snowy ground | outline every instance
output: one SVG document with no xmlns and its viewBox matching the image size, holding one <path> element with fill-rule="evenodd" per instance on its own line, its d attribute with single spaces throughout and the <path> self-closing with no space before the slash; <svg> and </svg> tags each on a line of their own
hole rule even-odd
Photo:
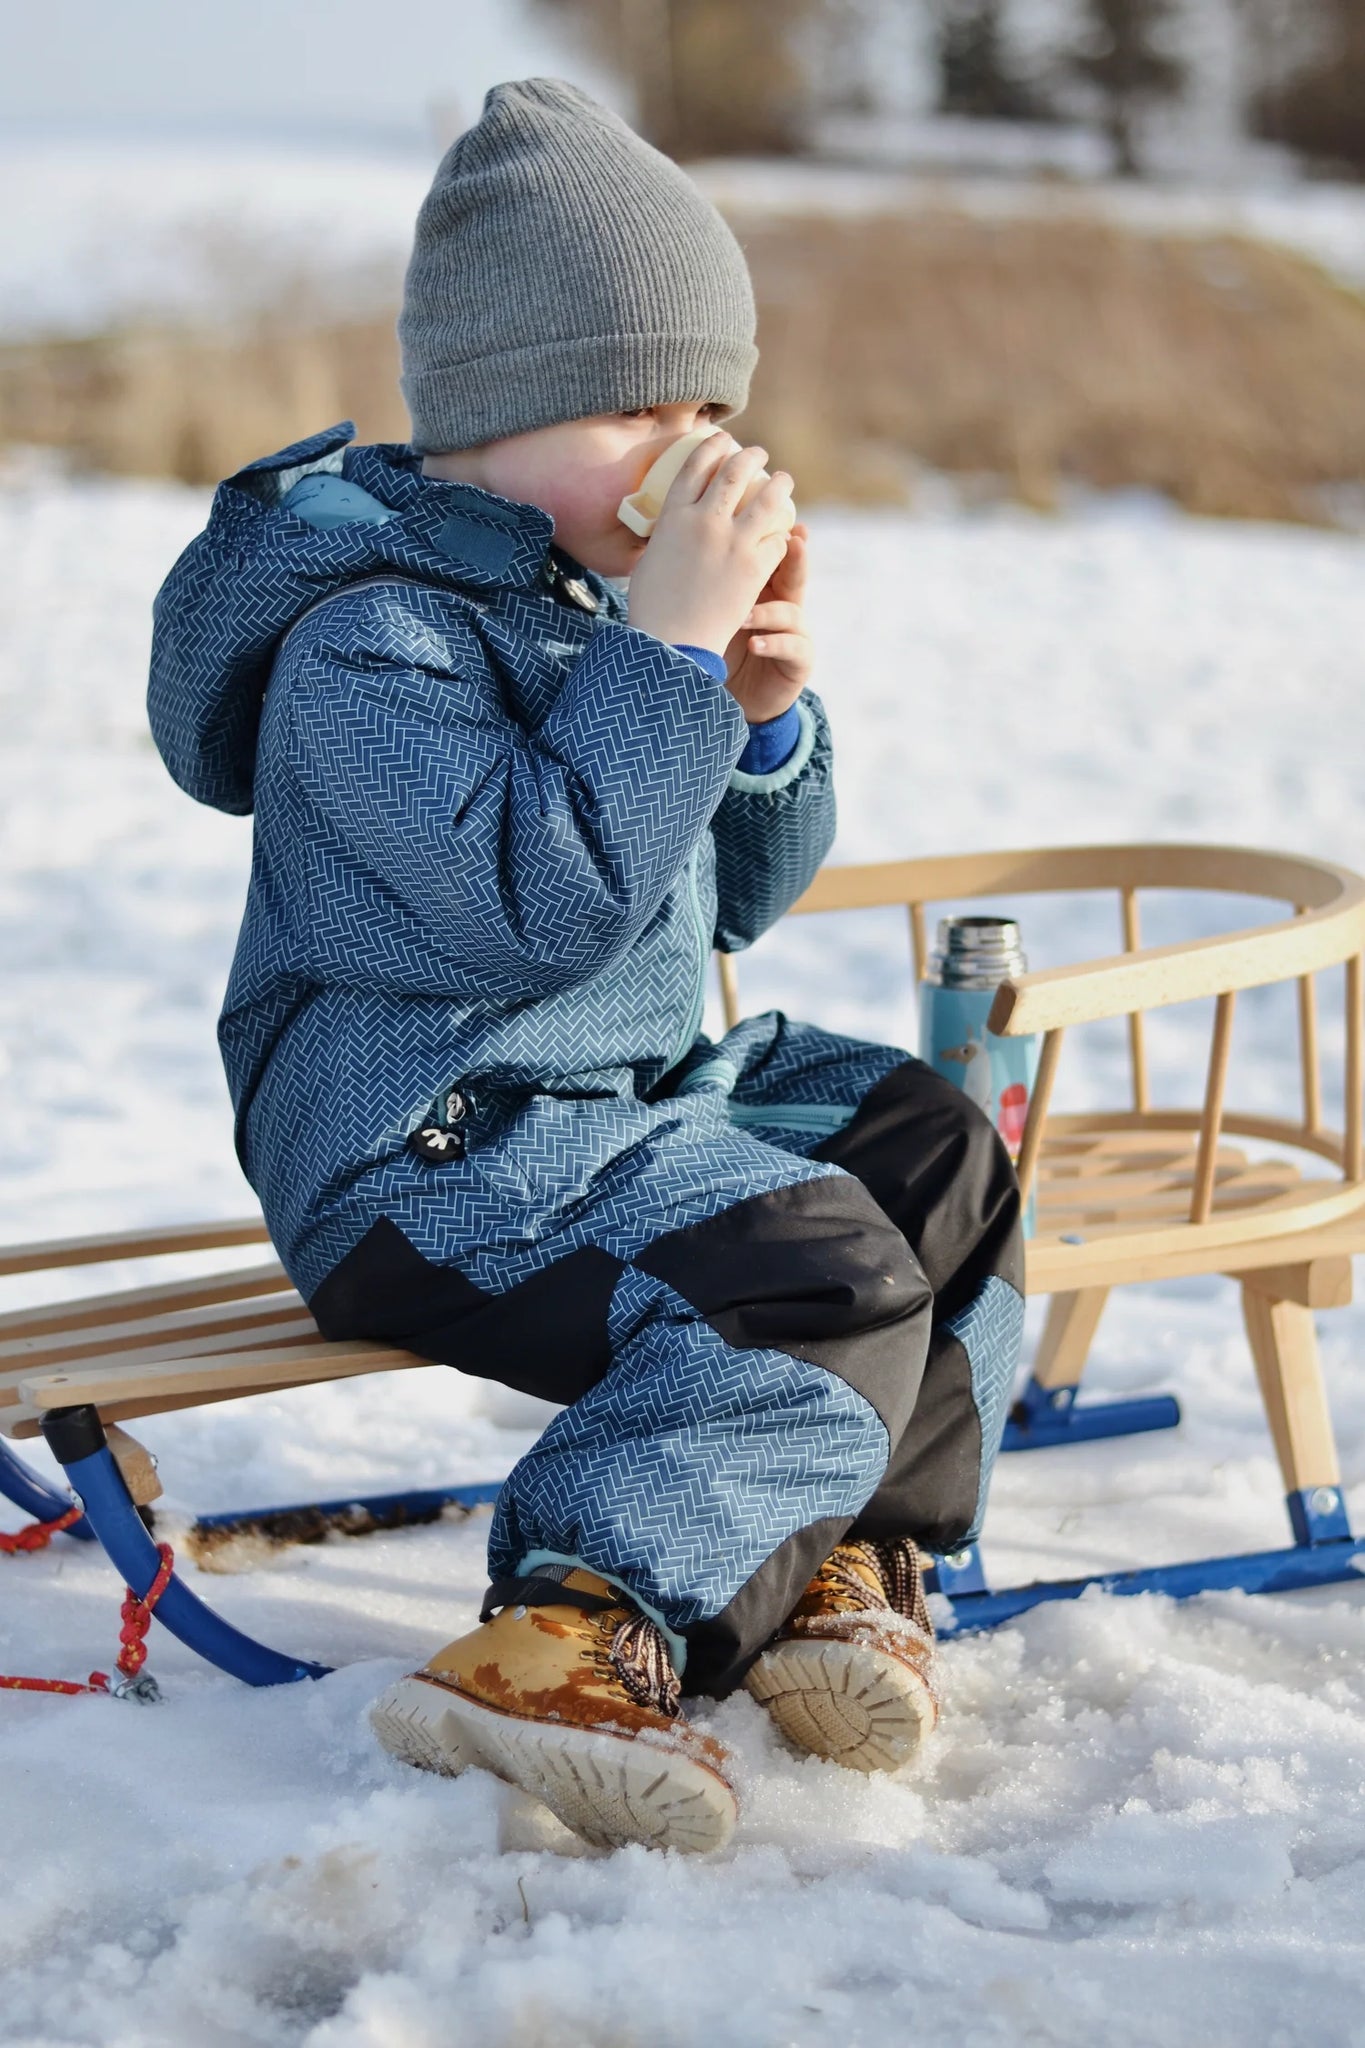
<svg viewBox="0 0 1365 2048">
<path fill-rule="evenodd" d="M 490 1780 L 429 1781 L 377 1753 L 363 1711 L 388 1677 L 471 1623 L 482 1581 L 479 1519 L 288 1552 L 267 1568 L 195 1582 L 230 1616 L 274 1642 L 343 1667 L 321 1685 L 252 1694 L 154 1636 L 163 1708 L 0 1696 L 6 1906 L 0 1916 L 0 2041 L 152 2048 L 448 2048 L 933 2043 L 1365 2048 L 1365 1616 L 1356 1600 L 1087 1601 L 945 1649 L 946 1723 L 931 1756 L 900 1779 L 867 1782 L 783 1751 L 745 1697 L 712 1715 L 744 1768 L 746 1816 L 730 1853 L 701 1865 L 644 1853 L 567 1857 Z M 1196 525 L 1134 500 L 1047 524 L 1024 516 L 819 515 L 814 613 L 842 759 L 842 858 L 1093 837 L 1220 838 L 1306 849 L 1365 866 L 1365 730 L 1358 707 L 1365 543 L 1316 533 Z M 149 596 L 205 508 L 201 495 L 156 485 L 68 484 L 13 468 L 0 491 L 0 1037 L 0 1241 L 245 1208 L 211 1031 L 247 872 L 249 826 L 196 810 L 165 778 L 141 726 Z M 1131 1292 L 1112 1305 L 1093 1359 L 1096 1390 L 1176 1389 L 1189 1419 L 1172 1435 L 1004 1460 L 987 1529 L 997 1582 L 1278 1542 L 1280 1493 L 1228 1287 L 1198 1282 Z M 529 1403 L 436 1369 L 145 1422 L 177 1512 L 340 1494 L 353 1487 L 499 1476 L 536 1425 Z M 902 1041 L 912 1028 L 903 926 L 878 915 L 780 932 L 745 969 L 745 997 Z M 78 1676 L 112 1657 L 117 1587 L 101 1559 L 62 1541 L 44 1555 L 0 1564 L 0 1669 Z M 1323 1318 L 1324 1344 L 1353 1510 L 1365 1525 L 1365 1312 Z M 1239 1010 L 1235 1079 L 1243 1100 L 1273 1104 L 1292 1082 L 1291 1006 L 1266 997 Z M 1059 914 L 1022 904 L 1026 941 L 1039 964 L 1112 944 L 1112 904 Z M 1160 1094 L 1194 1098 L 1208 1017 L 1180 1011 L 1153 1035 Z M 1068 1100 L 1095 1099 L 1119 1074 L 1119 1045 L 1102 1035 L 1073 1049 Z M 1323 977 L 1329 1064 L 1339 1074 L 1338 989 Z"/>
</svg>

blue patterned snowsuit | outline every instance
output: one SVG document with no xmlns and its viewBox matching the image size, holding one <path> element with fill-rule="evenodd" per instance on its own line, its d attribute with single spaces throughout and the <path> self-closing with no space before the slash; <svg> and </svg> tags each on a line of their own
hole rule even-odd
<svg viewBox="0 0 1365 2048">
<path fill-rule="evenodd" d="M 818 698 L 804 695 L 797 751 L 768 777 L 735 772 L 747 731 L 737 704 L 697 661 L 626 624 L 620 594 L 555 551 L 549 516 L 468 486 L 427 480 L 408 449 L 351 447 L 345 425 L 251 466 L 219 489 L 208 527 L 174 567 L 158 599 L 149 706 L 155 737 L 176 780 L 199 800 L 256 817 L 252 883 L 220 1027 L 241 1156 L 285 1265 L 331 1335 L 369 1332 L 568 1403 L 503 1488 L 490 1543 L 495 1578 L 534 1556 L 575 1557 L 621 1580 L 691 1653 L 695 1683 L 730 1684 L 843 1530 L 876 1510 L 898 1457 L 894 1520 L 909 1489 L 924 1540 L 959 1541 L 980 1515 L 1020 1336 L 1016 1194 L 995 1135 L 967 1102 L 897 1050 L 843 1041 L 770 1013 L 711 1045 L 697 1033 L 709 950 L 747 945 L 807 886 L 834 835 L 829 739 Z M 344 476 L 366 515 L 320 526 L 280 503 L 306 476 Z M 904 1169 L 906 1118 L 936 1138 L 939 1187 Z M 946 1363 L 917 1445 L 910 1418 L 933 1341 Z"/>
</svg>

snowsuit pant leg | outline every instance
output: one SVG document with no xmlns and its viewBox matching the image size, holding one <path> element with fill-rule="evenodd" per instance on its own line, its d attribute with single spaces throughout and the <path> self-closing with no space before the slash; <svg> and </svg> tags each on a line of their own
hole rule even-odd
<svg viewBox="0 0 1365 2048">
<path fill-rule="evenodd" d="M 566 1133 L 608 1126 L 606 1164 L 585 1174 L 571 1204 L 557 1209 L 556 1258 L 519 1278 L 469 1244 L 457 1265 L 433 1263 L 412 1241 L 423 1221 L 417 1208 L 378 1221 L 311 1298 L 326 1335 L 382 1337 L 429 1357 L 567 1404 L 508 1477 L 495 1512 L 488 1557 L 494 1578 L 509 1576 L 537 1557 L 573 1558 L 620 1581 L 684 1648 L 688 1690 L 726 1691 L 789 1613 L 812 1574 L 872 1497 L 912 1413 L 929 1344 L 932 1292 L 907 1242 L 857 1179 L 828 1163 L 798 1158 L 730 1125 L 722 1096 L 702 1099 L 651 1105 L 535 1104 L 527 1114 L 557 1158 Z M 421 1184 L 429 1204 L 470 1178 L 460 1168 Z M 503 1219 L 524 1231 L 527 1219 L 510 1200 Z"/>
<path fill-rule="evenodd" d="M 776 1142 L 853 1173 L 906 1238 L 935 1298 L 927 1363 L 911 1420 L 894 1443 L 886 1474 L 856 1522 L 855 1534 L 873 1537 L 912 1535 L 925 1549 L 947 1552 L 978 1536 L 1010 1400 L 1023 1332 L 1024 1256 L 1017 1182 L 1006 1149 L 988 1118 L 952 1083 L 900 1050 L 843 1038 L 775 1014 L 740 1025 L 723 1044 L 742 1065 L 735 1095 L 748 1119 L 761 1112 L 770 1122 L 749 1127 Z M 783 1112 L 822 1104 L 852 1110 L 845 1127 L 823 1140 L 782 1124 Z"/>
<path fill-rule="evenodd" d="M 718 1096 L 618 1112 L 639 1137 L 585 1183 L 560 1258 L 504 1288 L 423 1257 L 390 1218 L 378 1223 L 312 1299 L 328 1336 L 369 1335 L 567 1404 L 508 1478 L 493 1522 L 489 1569 L 502 1578 L 540 1554 L 574 1558 L 619 1580 L 685 1644 L 688 1691 L 726 1691 L 785 1618 L 824 1557 L 850 1528 L 957 1541 L 978 1510 L 999 1430 L 992 1421 L 983 1361 L 994 1358 L 996 1387 L 1006 1389 L 1017 1349 L 1017 1197 L 1003 1148 L 963 1095 L 902 1054 L 765 1019 L 745 1050 L 734 1098 L 772 1117 L 772 1135 L 732 1128 Z M 845 1103 L 847 1127 L 818 1147 L 782 1126 L 782 1099 Z M 552 1146 L 567 1105 L 541 1105 Z M 927 1359 L 937 1375 L 932 1403 L 918 1407 Z"/>
<path fill-rule="evenodd" d="M 912 1413 L 929 1344 L 932 1293 L 908 1245 L 856 1179 L 841 1173 L 772 1190 L 641 1245 L 617 1279 L 608 1318 L 612 1363 L 605 1376 L 556 1417 L 511 1474 L 496 1508 L 489 1567 L 497 1577 L 550 1558 L 578 1560 L 621 1581 L 685 1646 L 684 1690 L 719 1694 L 732 1688 L 796 1603 L 810 1578 L 871 1499 Z"/>
</svg>

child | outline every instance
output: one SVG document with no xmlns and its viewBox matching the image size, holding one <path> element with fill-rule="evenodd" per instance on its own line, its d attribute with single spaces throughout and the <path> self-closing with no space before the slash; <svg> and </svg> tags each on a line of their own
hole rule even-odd
<svg viewBox="0 0 1365 2048">
<path fill-rule="evenodd" d="M 329 1338 L 378 1338 L 563 1405 L 499 1497 L 482 1622 L 384 1695 L 372 1718 L 387 1749 L 438 1772 L 481 1765 L 535 1793 L 589 1841 L 712 1849 L 727 1840 L 737 1809 L 725 1750 L 686 1720 L 679 1696 L 747 1686 L 794 1744 L 867 1771 L 908 1757 L 937 1714 L 918 1548 L 953 1549 L 977 1530 L 1022 1328 L 1017 1193 L 1007 1156 L 983 1114 L 917 1060 L 766 1014 L 711 1044 L 698 1030 L 709 951 L 747 946 L 807 887 L 834 835 L 829 743 L 802 614 L 807 533 L 783 519 L 792 480 L 720 432 L 692 452 L 646 545 L 615 514 L 665 447 L 744 406 L 755 354 L 750 284 L 738 243 L 686 176 L 573 86 L 541 78 L 499 86 L 443 162 L 420 215 L 399 328 L 413 447 L 353 447 L 345 425 L 250 466 L 219 489 L 208 528 L 174 568 L 157 602 L 149 712 L 167 766 L 201 800 L 256 817 L 250 893 L 220 1027 L 242 1158 L 284 1262 Z"/>
</svg>

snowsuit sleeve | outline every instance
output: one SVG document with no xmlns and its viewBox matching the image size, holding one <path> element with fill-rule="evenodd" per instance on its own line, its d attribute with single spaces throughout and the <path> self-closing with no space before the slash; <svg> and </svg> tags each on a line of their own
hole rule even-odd
<svg viewBox="0 0 1365 2048">
<path fill-rule="evenodd" d="M 320 864 L 321 886 L 364 893 L 378 883 L 474 990 L 516 1002 L 591 979 L 632 945 L 684 867 L 717 808 L 745 739 L 743 714 L 725 689 L 692 661 L 646 633 L 609 621 L 595 632 L 541 725 L 531 731 L 508 715 L 489 655 L 470 631 L 467 664 L 451 669 L 448 640 L 402 634 L 380 593 L 370 592 L 328 606 L 325 645 L 314 639 L 290 665 L 287 735 L 289 766 L 342 861 Z M 327 907 L 309 908 L 315 931 L 326 929 Z"/>
<path fill-rule="evenodd" d="M 754 775 L 735 770 L 713 822 L 718 900 L 715 944 L 722 951 L 735 952 L 755 942 L 809 886 L 833 842 L 836 820 L 831 745 L 827 721 L 819 698 L 807 690 L 798 701 L 802 733 L 790 758 L 769 774 Z"/>
</svg>

